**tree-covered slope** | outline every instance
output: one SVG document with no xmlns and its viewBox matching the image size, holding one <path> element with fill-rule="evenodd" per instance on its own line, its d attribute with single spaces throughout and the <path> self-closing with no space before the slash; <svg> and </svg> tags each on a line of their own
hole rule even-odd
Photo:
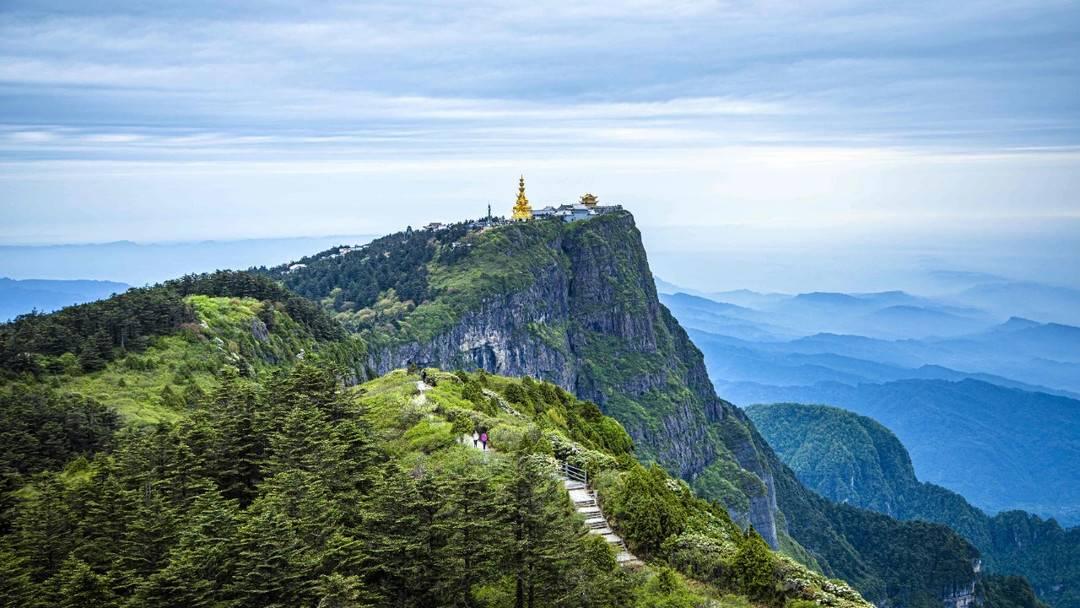
<svg viewBox="0 0 1080 608">
<path fill-rule="evenodd" d="M 1080 469 L 1072 465 L 1080 459 L 1080 401 L 1039 392 L 1019 390 L 970 379 L 957 382 L 938 380 L 905 380 L 880 384 L 862 383 L 852 386 L 832 382 L 809 386 L 744 387 L 739 397 L 745 403 L 826 403 L 868 416 L 891 428 L 907 448 L 920 478 L 956 491 L 989 513 L 1015 507 L 1039 514 L 1054 514 L 1063 521 L 1074 522 L 1080 498 Z"/>
<path fill-rule="evenodd" d="M 658 462 L 686 480 L 701 497 L 721 500 L 738 523 L 751 524 L 770 543 L 834 576 L 852 581 L 871 600 L 909 605 L 936 605 L 941 588 L 972 581 L 973 548 L 946 528 L 901 523 L 868 511 L 838 508 L 804 488 L 775 455 L 739 409 L 717 397 L 704 368 L 701 354 L 659 300 L 640 237 L 630 213 L 618 212 L 581 222 L 533 221 L 478 230 L 463 224 L 436 231 L 406 231 L 343 254 L 334 249 L 301 261 L 306 267 L 279 267 L 265 272 L 326 305 L 368 342 L 368 365 L 377 373 L 412 364 L 542 378 L 600 406 L 605 413 L 620 421 L 634 440 L 639 459 Z M 354 296 L 358 277 L 373 277 L 381 291 Z M 922 559 L 927 543 L 941 549 L 931 562 Z M 877 542 L 880 537 L 891 538 L 892 545 Z"/>
<path fill-rule="evenodd" d="M 153 287 L 134 289 L 109 299 L 67 308 L 49 315 L 24 315 L 11 323 L 0 325 L 0 377 L 11 381 L 1 391 L 28 379 L 43 381 L 68 393 L 99 401 L 128 419 L 149 422 L 177 419 L 186 402 L 206 390 L 223 364 L 234 365 L 247 377 L 266 367 L 292 364 L 306 356 L 326 359 L 343 367 L 353 377 L 363 374 L 364 342 L 349 335 L 320 308 L 263 277 L 237 272 L 221 272 L 208 275 L 193 275 Z"/>
<path fill-rule="evenodd" d="M 60 467 L 55 465 L 25 481 L 5 518 L 0 544 L 5 606 L 466 606 L 489 607 L 652 606 L 749 608 L 750 603 L 780 607 L 793 600 L 843 608 L 868 608 L 855 591 L 768 550 L 757 534 L 744 535 L 722 509 L 694 497 L 688 488 L 659 469 L 644 470 L 632 457 L 630 440 L 619 424 L 551 384 L 477 374 L 424 372 L 433 389 L 418 394 L 419 375 L 400 371 L 349 389 L 333 366 L 300 364 L 243 378 L 231 364 L 218 371 L 213 389 L 188 405 L 178 420 L 102 434 L 105 444 Z M 634 550 L 654 564 L 639 570 L 621 569 L 607 543 L 587 531 L 556 476 L 556 459 L 568 460 L 602 479 L 605 505 Z M 480 452 L 462 437 L 478 427 L 490 434 L 492 451 Z"/>
<path fill-rule="evenodd" d="M 746 411 L 769 443 L 807 486 L 833 500 L 875 510 L 905 520 L 921 520 L 946 524 L 964 536 L 980 550 L 985 568 L 992 572 L 1023 575 L 1031 581 L 1039 595 L 1058 608 L 1074 608 L 1080 604 L 1076 582 L 1080 580 L 1080 529 L 1063 530 L 1056 522 L 1020 511 L 1005 512 L 991 517 L 970 504 L 960 495 L 935 485 L 918 481 L 906 450 L 897 437 L 876 421 L 838 408 L 816 405 L 775 404 L 753 406 Z M 1016 582 L 1000 582 L 1003 589 L 1014 589 Z"/>
</svg>

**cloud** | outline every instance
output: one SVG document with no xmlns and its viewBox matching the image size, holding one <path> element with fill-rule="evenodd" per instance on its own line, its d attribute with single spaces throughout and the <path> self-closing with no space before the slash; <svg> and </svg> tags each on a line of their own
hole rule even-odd
<svg viewBox="0 0 1080 608">
<path fill-rule="evenodd" d="M 666 211 L 677 200 L 704 226 L 733 224 L 783 227 L 768 237 L 797 239 L 815 227 L 871 226 L 878 232 L 904 218 L 963 229 L 962 217 L 1075 216 L 1080 132 L 1080 9 L 1074 2 L 881 2 L 877 0 L 786 1 L 605 1 L 349 2 L 171 2 L 8 0 L 0 11 L 0 208 L 7 237 L 63 233 L 57 222 L 79 219 L 66 233 L 121 238 L 129 231 L 210 230 L 224 207 L 237 209 L 224 226 L 256 235 L 283 230 L 316 231 L 353 212 L 364 215 L 364 230 L 462 213 L 497 196 L 503 176 L 525 170 L 536 177 L 539 197 L 559 200 L 593 188 L 638 208 L 642 220 L 659 227 L 683 217 Z M 177 214 L 158 226 L 150 213 L 132 213 L 151 204 Z M 297 209 L 312 206 L 323 215 L 303 217 Z"/>
</svg>

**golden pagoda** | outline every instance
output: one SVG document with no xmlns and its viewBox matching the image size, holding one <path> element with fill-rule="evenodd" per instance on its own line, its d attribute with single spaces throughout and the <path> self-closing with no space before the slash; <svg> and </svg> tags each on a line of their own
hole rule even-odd
<svg viewBox="0 0 1080 608">
<path fill-rule="evenodd" d="M 519 190 L 512 214 L 512 220 L 517 221 L 523 221 L 532 219 L 533 215 L 532 209 L 528 200 L 525 194 L 525 182 L 522 174 L 519 183 Z"/>
<path fill-rule="evenodd" d="M 580 204 L 590 208 L 596 207 L 598 203 L 598 198 L 594 195 L 590 193 L 584 193 L 580 198 Z"/>
</svg>

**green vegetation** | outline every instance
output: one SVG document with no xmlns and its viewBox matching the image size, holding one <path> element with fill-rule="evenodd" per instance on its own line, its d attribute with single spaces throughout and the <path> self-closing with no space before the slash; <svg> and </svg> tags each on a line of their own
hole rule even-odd
<svg viewBox="0 0 1080 608">
<path fill-rule="evenodd" d="M 1045 608 L 1046 604 L 1042 603 L 1037 597 L 1026 579 L 1018 576 L 987 576 L 982 579 L 977 590 L 978 594 L 982 597 L 985 605 L 995 608 Z"/>
<path fill-rule="evenodd" d="M 705 371 L 702 355 L 657 297 L 643 246 L 630 213 L 616 212 L 579 222 L 520 222 L 477 231 L 463 224 L 436 231 L 404 231 L 342 256 L 332 250 L 303 261 L 308 267 L 289 271 L 284 266 L 266 272 L 321 302 L 367 342 L 371 367 L 381 372 L 412 365 L 431 365 L 450 369 L 479 367 L 506 375 L 542 377 L 558 384 L 615 418 L 633 439 L 638 461 L 658 464 L 685 480 L 702 499 L 719 501 L 739 527 L 755 526 L 767 543 L 830 576 L 851 581 L 867 597 L 882 603 L 935 606 L 942 587 L 971 582 L 973 549 L 944 527 L 922 528 L 864 512 L 848 513 L 806 490 L 772 452 L 739 409 L 717 397 Z M 443 426 L 431 425 L 415 429 L 409 438 L 419 450 L 435 450 L 448 438 Z M 474 386 L 468 389 L 467 401 L 490 415 L 501 411 Z M 539 415 L 515 387 L 507 387 L 506 397 L 530 416 Z M 901 543 L 929 543 L 942 548 L 937 566 L 921 559 L 921 546 Z M 561 411 L 541 413 L 558 427 Z M 368 291 L 359 301 L 351 298 L 358 284 Z M 876 541 L 888 537 L 900 547 Z"/>
<path fill-rule="evenodd" d="M 904 520 L 921 520 L 944 524 L 957 531 L 979 549 L 985 569 L 991 572 L 1023 575 L 1031 581 L 1038 593 L 1052 605 L 1059 608 L 1080 607 L 1080 598 L 1068 583 L 1080 579 L 1080 529 L 1063 530 L 1056 522 L 1018 511 L 1002 513 L 991 517 L 971 505 L 959 495 L 943 488 L 917 480 L 907 450 L 890 431 L 872 419 L 833 407 L 795 404 L 776 404 L 750 407 L 747 411 L 769 443 L 805 484 L 828 498 L 885 513 Z M 995 593 L 1000 600 L 1008 592 L 1018 593 L 1017 605 L 1027 605 L 1019 582 L 1005 577 L 998 580 Z"/>
<path fill-rule="evenodd" d="M 190 276 L 154 287 L 134 290 L 108 300 L 68 308 L 51 315 L 28 315 L 0 327 L 0 340 L 4 354 L 0 378 L 7 378 L 15 384 L 42 381 L 62 392 L 101 402 L 131 422 L 151 423 L 179 420 L 187 407 L 214 386 L 214 375 L 225 365 L 235 366 L 245 377 L 268 373 L 282 364 L 291 366 L 301 355 L 336 365 L 350 376 L 361 376 L 365 347 L 361 340 L 348 336 L 317 307 L 264 278 L 243 273 L 221 272 L 210 275 Z"/>
<path fill-rule="evenodd" d="M 123 431 L 99 424 L 94 441 L 74 440 L 63 426 L 39 435 L 14 427 L 19 447 L 5 457 L 19 463 L 37 440 L 68 442 L 40 471 L 9 475 L 7 520 L 15 531 L 0 549 L 0 558 L 35 597 L 117 604 L 151 604 L 174 595 L 193 605 L 439 605 L 738 605 L 812 602 L 831 606 L 864 605 L 856 591 L 825 576 L 847 579 L 869 598 L 906 607 L 937 606 L 941 588 L 970 582 L 973 549 L 944 527 L 900 522 L 856 508 L 836 506 L 806 490 L 778 460 L 740 410 L 716 397 L 696 348 L 657 298 L 632 216 L 614 212 L 586 222 L 524 222 L 478 231 L 461 224 L 442 231 L 405 231 L 343 255 L 333 251 L 307 259 L 307 269 L 263 271 L 320 299 L 321 307 L 259 274 L 225 273 L 187 277 L 125 297 L 0 326 L 2 374 L 7 386 L 46 387 L 57 405 L 96 401 L 135 424 Z M 549 472 L 556 458 L 588 470 L 617 531 L 651 564 L 642 574 L 615 569 L 606 545 L 586 536 Z M 486 430 L 497 452 L 480 458 L 458 439 L 477 427 Z M 577 395 L 544 381 L 420 368 L 418 364 L 546 376 Z M 100 497 L 112 520 L 82 508 Z M 414 382 L 421 373 L 436 387 L 419 396 Z M 492 496 L 491 512 L 477 511 L 475 496 Z M 340 388 L 370 379 L 349 398 Z M 410 368 L 372 379 L 396 366 Z"/>
<path fill-rule="evenodd" d="M 116 431 L 115 420 L 92 432 L 79 425 L 66 430 L 65 451 L 35 462 L 32 448 L 15 449 L 9 458 L 26 466 L 18 499 L 11 503 L 0 545 L 6 600 L 22 606 L 306 606 L 724 606 L 749 608 L 745 598 L 778 607 L 791 597 L 834 606 L 867 606 L 853 590 L 829 582 L 767 550 L 755 534 L 744 536 L 722 508 L 693 497 L 687 486 L 657 468 L 645 470 L 633 460 L 630 441 L 622 427 L 589 404 L 550 384 L 488 375 L 423 371 L 434 388 L 421 397 L 416 390 L 418 375 L 397 371 L 352 389 L 344 389 L 332 366 L 300 363 L 287 372 L 245 377 L 232 365 L 213 373 L 213 387 L 187 407 L 178 420 Z M 555 458 L 573 461 L 600 476 L 620 529 L 658 565 L 636 571 L 621 569 L 606 542 L 587 533 L 554 473 Z M 49 408 L 103 414 L 99 405 L 55 402 L 57 389 L 36 385 Z M 485 454 L 461 443 L 461 433 L 476 428 L 489 432 L 494 450 Z M 246 302 L 233 307 L 213 298 L 214 313 L 241 323 Z M 726 548 L 727 554 L 696 553 L 685 542 L 691 537 Z M 663 504 L 674 516 L 649 525 L 653 504 Z M 650 502 L 635 506 L 633 493 L 646 488 Z"/>
</svg>

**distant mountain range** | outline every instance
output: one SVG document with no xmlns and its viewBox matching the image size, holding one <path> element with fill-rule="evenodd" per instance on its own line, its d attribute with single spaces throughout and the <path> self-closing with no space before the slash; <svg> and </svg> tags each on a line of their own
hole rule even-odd
<svg viewBox="0 0 1080 608">
<path fill-rule="evenodd" d="M 7 278 L 0 278 L 0 322 L 9 320 L 19 315 L 35 310 L 39 312 L 50 312 L 66 306 L 101 299 L 127 290 L 129 286 L 123 283 L 107 281 L 79 280 L 15 280 Z"/>
<path fill-rule="evenodd" d="M 818 293 L 791 295 L 725 291 L 731 302 L 673 291 L 674 286 L 661 283 L 661 298 L 704 354 L 707 369 L 720 395 L 738 404 L 793 402 L 834 405 L 872 417 L 889 427 L 906 444 L 920 478 L 952 489 L 988 512 L 1019 508 L 1055 518 L 1068 525 L 1080 524 L 1080 474 L 1075 471 L 1080 451 L 1080 327 L 1019 317 L 1003 318 L 971 303 L 924 297 L 895 291 L 864 294 Z M 1065 299 L 1070 290 L 1050 288 L 1043 291 Z M 1030 284 L 1020 284 L 1020 291 L 1033 289 Z"/>
<path fill-rule="evenodd" d="M 921 479 L 952 489 L 991 513 L 1014 508 L 1057 518 L 1068 526 L 1080 523 L 1080 427 L 1080 401 L 1048 394 L 1011 389 L 981 381 L 903 380 L 878 384 L 847 385 L 840 383 L 825 383 L 810 387 L 727 386 L 725 393 L 744 403 L 768 403 L 791 402 L 835 405 L 875 419 L 893 431 L 907 447 Z"/>
<path fill-rule="evenodd" d="M 0 245 L 0 275 L 16 278 L 79 279 L 113 280 L 135 285 L 143 285 L 175 278 L 186 274 L 230 268 L 235 269 L 275 265 L 299 258 L 313 251 L 341 245 L 350 245 L 368 242 L 374 237 L 367 235 L 332 235 L 334 236 L 155 243 L 139 243 L 128 241 L 104 243 L 48 245 Z"/>
</svg>

